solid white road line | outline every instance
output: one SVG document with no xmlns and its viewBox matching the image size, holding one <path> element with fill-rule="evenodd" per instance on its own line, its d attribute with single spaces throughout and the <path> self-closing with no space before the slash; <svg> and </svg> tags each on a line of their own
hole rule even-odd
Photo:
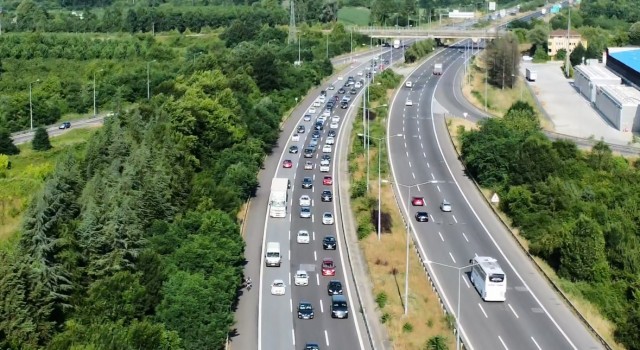
<svg viewBox="0 0 640 350">
<path fill-rule="evenodd" d="M 290 309 L 293 314 L 293 303 L 292 299 L 289 299 L 290 303 Z"/>
<path fill-rule="evenodd" d="M 326 343 L 327 347 L 329 347 L 329 339 L 328 335 L 327 330 L 324 330 Z"/>
<path fill-rule="evenodd" d="M 487 314 L 480 303 L 478 303 L 478 305 L 485 317 L 486 318 L 488 318 L 488 315 Z"/>
<path fill-rule="evenodd" d="M 503 346 L 505 350 L 508 350 L 508 348 L 503 340 L 502 340 L 501 336 L 498 336 L 499 341 L 500 341 Z"/>
<path fill-rule="evenodd" d="M 516 313 L 512 306 L 508 303 L 507 306 L 508 304 L 508 306 L 516 317 L 517 318 L 519 318 L 518 314 Z"/>
<path fill-rule="evenodd" d="M 536 346 L 538 350 L 542 350 L 542 348 L 541 348 L 533 337 L 531 337 L 531 339 Z"/>
<path fill-rule="evenodd" d="M 296 330 L 292 329 L 292 342 L 295 347 L 295 331 Z"/>
</svg>

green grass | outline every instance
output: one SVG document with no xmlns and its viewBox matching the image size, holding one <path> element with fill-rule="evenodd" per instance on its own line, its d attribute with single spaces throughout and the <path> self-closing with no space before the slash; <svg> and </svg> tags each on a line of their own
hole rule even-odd
<svg viewBox="0 0 640 350">
<path fill-rule="evenodd" d="M 342 22 L 348 25 L 367 26 L 369 25 L 370 11 L 369 9 L 362 7 L 344 7 L 339 10 L 338 15 L 338 21 Z"/>
<path fill-rule="evenodd" d="M 45 152 L 36 152 L 32 150 L 30 142 L 18 146 L 21 151 L 19 155 L 10 156 L 11 169 L 0 171 L 0 242 L 7 240 L 16 233 L 22 220 L 22 216 L 30 201 L 32 196 L 41 189 L 45 179 L 54 169 L 58 157 L 69 152 L 83 152 L 86 143 L 90 136 L 94 134 L 97 128 L 79 128 L 50 139 L 53 148 Z"/>
</svg>

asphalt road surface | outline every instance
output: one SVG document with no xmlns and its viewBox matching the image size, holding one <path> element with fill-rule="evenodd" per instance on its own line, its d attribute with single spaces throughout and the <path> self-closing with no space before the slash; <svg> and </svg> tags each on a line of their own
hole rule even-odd
<svg viewBox="0 0 640 350">
<path fill-rule="evenodd" d="M 103 125 L 104 119 L 107 115 L 106 114 L 100 116 L 89 118 L 77 120 L 71 122 L 71 128 L 67 129 L 59 129 L 59 125 L 51 126 L 46 129 L 50 137 L 58 136 L 72 130 L 79 128 L 94 127 Z M 33 138 L 35 131 L 24 131 L 12 134 L 12 138 L 15 144 L 20 144 L 30 142 Z"/>
<path fill-rule="evenodd" d="M 602 347 L 563 302 L 518 246 L 509 233 L 495 216 L 473 184 L 466 176 L 449 139 L 442 112 L 446 110 L 464 113 L 464 107 L 451 102 L 454 74 L 447 74 L 462 63 L 464 54 L 451 47 L 420 65 L 409 78 L 413 83 L 413 87 L 399 90 L 392 103 L 388 129 L 389 134 L 402 133 L 404 138 L 388 138 L 388 144 L 395 189 L 399 195 L 417 247 L 424 260 L 432 262 L 429 266 L 436 284 L 450 310 L 456 311 L 459 294 L 461 333 L 468 349 L 532 349 L 536 350 L 575 349 L 601 349 Z M 473 256 L 491 256 L 498 260 L 507 277 L 507 300 L 503 302 L 483 302 L 470 281 L 468 268 L 461 269 L 461 274 L 454 267 L 466 267 Z M 417 210 L 427 210 L 431 219 L 426 223 L 417 223 L 413 217 Z M 427 207 L 414 207 L 406 203 L 413 196 L 425 197 Z M 445 72 L 442 76 L 433 76 L 432 69 L 434 62 L 443 63 Z M 439 205 L 444 198 L 452 203 L 453 209 L 450 213 L 440 212 Z M 411 99 L 414 106 L 405 106 L 406 99 Z M 444 267 L 434 263 L 445 264 L 453 267 Z"/>
<path fill-rule="evenodd" d="M 273 153 L 280 158 L 270 157 L 269 162 L 277 161 L 274 177 L 288 177 L 292 183 L 287 218 L 269 218 L 267 208 L 252 208 L 251 215 L 262 215 L 263 225 L 256 224 L 255 216 L 250 231 L 264 228 L 261 237 L 252 232 L 255 238 L 260 237 L 262 244 L 260 271 L 261 277 L 256 290 L 259 299 L 258 306 L 257 348 L 266 350 L 275 349 L 300 349 L 307 343 L 318 343 L 322 349 L 371 349 L 370 343 L 364 337 L 365 330 L 360 306 L 354 292 L 353 280 L 346 255 L 338 200 L 335 189 L 338 184 L 334 165 L 338 160 L 333 158 L 338 148 L 347 146 L 348 135 L 342 134 L 341 130 L 347 114 L 360 107 L 352 103 L 363 90 L 359 88 L 356 95 L 347 94 L 353 98 L 348 110 L 335 107 L 330 117 L 339 116 L 338 128 L 330 128 L 331 117 L 324 123 L 317 149 L 312 158 L 303 158 L 302 151 L 310 141 L 316 118 L 324 108 L 324 104 L 316 109 L 311 121 L 302 121 L 303 116 L 318 95 L 314 95 L 303 103 L 304 109 L 291 116 L 297 121 L 295 125 L 304 125 L 306 130 L 297 142 L 291 141 L 296 128 L 288 128 L 281 136 L 278 149 Z M 327 292 L 327 283 L 333 279 L 341 280 L 349 306 L 349 319 L 332 319 L 330 312 L 330 298 Z M 357 74 L 369 66 L 369 60 L 362 58 L 349 71 L 333 82 L 335 90 L 327 90 L 328 84 L 323 87 L 327 92 L 327 102 L 336 95 L 341 99 L 343 95 L 337 92 L 351 75 L 357 81 L 366 78 Z M 266 267 L 264 261 L 264 250 L 268 242 L 279 242 L 283 259 L 280 267 Z M 300 301 L 310 302 L 314 306 L 315 318 L 311 320 L 301 320 L 297 318 L 297 306 Z M 304 193 L 312 198 L 312 218 L 300 218 L 299 198 Z M 335 276 L 321 276 L 321 260 L 326 257 L 333 259 L 336 266 Z M 286 294 L 282 296 L 271 295 L 270 284 L 276 279 L 283 279 L 287 285 Z M 310 277 L 308 286 L 294 286 L 294 274 L 299 269 L 306 270 Z M 330 129 L 337 132 L 336 141 L 331 152 L 323 153 L 322 148 Z M 323 250 L 322 240 L 325 235 L 334 235 L 338 241 L 338 250 Z M 324 153 L 332 156 L 330 171 L 322 174 L 319 169 L 320 158 Z M 296 243 L 296 234 L 301 229 L 309 231 L 312 239 L 309 244 Z M 323 212 L 332 212 L 336 220 L 334 224 L 325 225 L 321 222 Z M 334 195 L 333 202 L 322 202 L 320 196 L 322 190 L 331 190 Z M 313 189 L 303 189 L 300 184 L 304 177 L 313 177 Z M 269 196 L 270 179 L 261 179 L 263 196 Z M 297 154 L 287 153 L 290 145 L 297 145 L 301 151 Z M 331 176 L 334 181 L 333 185 L 323 185 L 323 176 Z M 386 48 L 380 61 L 391 58 L 391 48 Z M 304 163 L 308 160 L 313 161 L 313 170 L 304 170 Z M 291 168 L 283 168 L 283 160 L 289 160 L 293 163 Z M 402 50 L 394 50 L 394 59 L 400 59 Z"/>
</svg>

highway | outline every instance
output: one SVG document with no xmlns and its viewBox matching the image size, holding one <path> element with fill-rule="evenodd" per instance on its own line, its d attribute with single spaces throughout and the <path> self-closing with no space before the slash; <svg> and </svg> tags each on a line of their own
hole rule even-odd
<svg viewBox="0 0 640 350">
<path fill-rule="evenodd" d="M 75 120 L 71 122 L 71 128 L 67 129 L 59 129 L 59 125 L 62 123 L 56 125 L 47 127 L 46 129 L 50 137 L 58 136 L 67 132 L 79 128 L 96 127 L 102 125 L 105 117 L 113 113 L 105 113 L 105 114 L 83 119 Z M 35 131 L 26 130 L 26 131 L 17 132 L 12 134 L 12 138 L 15 145 L 30 142 L 33 138 Z"/>
<path fill-rule="evenodd" d="M 505 229 L 474 185 L 466 176 L 449 139 L 443 116 L 444 111 L 460 115 L 467 110 L 465 105 L 460 106 L 455 97 L 459 90 L 454 88 L 455 73 L 462 64 L 464 55 L 456 48 L 450 48 L 435 55 L 417 68 L 407 79 L 413 82 L 413 88 L 400 88 L 392 102 L 388 124 L 388 134 L 403 134 L 404 138 L 391 138 L 387 140 L 395 190 L 411 228 L 412 237 L 423 259 L 428 262 L 433 279 L 449 309 L 455 312 L 460 294 L 460 313 L 461 333 L 467 349 L 581 349 L 601 349 L 602 347 L 571 312 Z M 461 276 L 455 268 L 441 266 L 436 263 L 459 267 L 467 266 L 473 256 L 491 256 L 498 260 L 507 277 L 507 300 L 503 302 L 483 302 L 469 279 L 469 269 L 463 269 Z M 427 207 L 414 207 L 407 203 L 410 194 L 407 186 L 411 186 L 410 195 L 425 197 Z M 413 217 L 416 211 L 426 209 L 430 217 L 428 223 L 418 223 Z M 451 213 L 441 212 L 438 205 L 446 198 L 454 207 Z M 435 77 L 432 72 L 434 62 L 443 63 L 444 74 Z M 413 100 L 413 106 L 404 106 L 407 99 Z"/>
<path fill-rule="evenodd" d="M 303 113 L 291 116 L 297 120 L 296 125 L 303 125 L 306 129 L 297 142 L 291 140 L 297 128 L 293 128 L 286 136 L 286 144 L 279 144 L 279 157 L 275 177 L 287 177 L 291 183 L 287 218 L 270 218 L 267 209 L 265 215 L 260 271 L 258 313 L 258 350 L 300 349 L 307 343 L 318 343 L 321 349 L 371 349 L 365 333 L 360 306 L 354 292 L 353 280 L 346 255 L 339 208 L 340 204 L 335 189 L 338 185 L 335 166 L 339 160 L 334 158 L 338 148 L 347 146 L 349 136 L 341 132 L 342 126 L 347 120 L 346 116 L 361 107 L 354 102 L 364 89 L 360 88 L 355 95 L 346 94 L 353 97 L 348 109 L 341 109 L 338 104 L 330 115 L 340 117 L 339 128 L 330 129 L 330 117 L 324 124 L 316 151 L 312 158 L 302 158 L 303 149 L 309 144 L 317 116 L 321 114 L 324 106 L 317 108 L 310 121 L 303 121 Z M 330 312 L 330 297 L 327 292 L 327 283 L 333 279 L 341 280 L 349 306 L 349 319 L 332 319 Z M 351 75 L 357 81 L 366 77 L 357 75 L 369 65 L 369 61 L 361 57 L 361 63 L 355 64 L 351 70 L 334 83 L 335 90 L 327 90 L 327 101 L 331 100 Z M 266 267 L 264 261 L 265 249 L 268 242 L 279 242 L 283 259 L 280 267 Z M 314 306 L 315 318 L 310 320 L 298 320 L 297 315 L 297 306 L 300 301 L 310 302 Z M 312 201 L 312 214 L 310 218 L 300 218 L 299 197 L 304 194 L 310 196 Z M 321 276 L 321 262 L 323 258 L 332 258 L 336 266 L 335 276 Z M 282 296 L 271 295 L 270 285 L 274 279 L 283 279 L 286 284 L 286 294 Z M 329 130 L 337 131 L 336 142 L 329 154 L 321 152 Z M 294 275 L 300 268 L 309 274 L 309 286 L 294 286 Z M 327 234 L 337 237 L 337 250 L 323 250 L 322 240 Z M 332 156 L 330 172 L 324 173 L 319 171 L 320 159 L 324 153 Z M 312 234 L 309 244 L 297 243 L 296 236 L 301 228 Z M 322 223 L 323 212 L 334 213 L 335 223 L 327 226 Z M 322 190 L 332 190 L 333 202 L 321 202 Z M 312 189 L 302 189 L 301 182 L 304 177 L 313 177 Z M 326 174 L 333 177 L 334 185 L 323 185 L 323 178 Z M 391 48 L 385 48 L 381 60 L 390 59 Z M 296 154 L 287 153 L 291 145 L 297 145 L 300 151 Z M 313 162 L 313 169 L 305 170 L 304 165 L 307 160 Z M 284 160 L 291 160 L 292 168 L 286 168 L 282 166 Z M 400 58 L 402 50 L 394 50 L 394 60 Z M 316 96 L 305 101 L 308 110 Z M 344 94 L 338 94 L 340 100 Z M 262 186 L 271 186 L 265 182 Z"/>
</svg>

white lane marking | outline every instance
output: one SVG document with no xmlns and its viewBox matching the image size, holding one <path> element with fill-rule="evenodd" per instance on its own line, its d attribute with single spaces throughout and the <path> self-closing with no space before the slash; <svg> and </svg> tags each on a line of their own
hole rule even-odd
<svg viewBox="0 0 640 350">
<path fill-rule="evenodd" d="M 312 231 L 312 239 L 315 240 L 315 231 Z"/>
<path fill-rule="evenodd" d="M 476 258 L 477 256 L 478 258 L 478 254 L 476 253 L 474 253 Z"/>
<path fill-rule="evenodd" d="M 324 313 L 323 302 L 321 298 L 320 300 L 320 309 L 321 313 Z"/>
<path fill-rule="evenodd" d="M 456 220 L 455 215 L 452 215 L 453 220 L 454 218 L 455 223 L 458 223 L 457 218 Z"/>
<path fill-rule="evenodd" d="M 406 149 L 407 147 L 407 143 L 405 141 L 404 146 Z"/>
<path fill-rule="evenodd" d="M 316 274 L 317 285 L 320 286 L 320 279 L 319 274 Z"/>
<path fill-rule="evenodd" d="M 293 303 L 292 299 L 289 299 L 290 303 L 290 309 L 293 314 Z"/>
<path fill-rule="evenodd" d="M 454 264 L 455 262 L 456 264 L 456 261 L 454 257 L 450 251 L 449 254 Z"/>
<path fill-rule="evenodd" d="M 538 350 L 542 350 L 542 348 L 541 348 L 533 337 L 531 337 L 531 339 L 538 349 Z"/>
<path fill-rule="evenodd" d="M 317 253 L 318 252 L 314 251 L 314 261 L 317 261 Z"/>
<path fill-rule="evenodd" d="M 289 248 L 288 253 L 288 258 L 290 262 L 291 260 L 291 251 Z"/>
<path fill-rule="evenodd" d="M 421 138 L 421 134 L 418 134 L 418 135 L 419 140 L 423 139 Z M 419 132 L 419 128 L 417 131 Z"/>
<path fill-rule="evenodd" d="M 431 176 L 434 181 L 435 179 L 435 177 L 433 173 L 431 173 Z"/>
<path fill-rule="evenodd" d="M 415 181 L 416 178 L 415 173 L 412 172 L 412 174 Z"/>
<path fill-rule="evenodd" d="M 291 275 L 292 276 L 291 272 L 290 271 L 288 275 L 289 277 L 289 282 L 288 280 L 289 285 L 292 285 L 291 281 L 292 279 Z"/>
<path fill-rule="evenodd" d="M 329 347 L 329 339 L 327 330 L 324 330 L 325 338 L 327 347 Z"/>
<path fill-rule="evenodd" d="M 290 241 L 291 239 L 291 230 L 289 230 L 288 235 Z"/>
<path fill-rule="evenodd" d="M 508 348 L 505 343 L 502 339 L 501 336 L 498 336 L 498 338 L 503 346 L 505 350 L 508 350 Z"/>
<path fill-rule="evenodd" d="M 460 185 L 456 179 L 452 170 L 444 155 L 444 152 L 438 138 L 433 110 L 433 103 L 439 82 L 438 80 L 432 93 L 431 102 L 431 121 L 435 139 L 439 152 L 450 175 L 463 198 L 483 229 L 494 245 L 502 257 L 513 271 L 518 278 L 529 292 L 533 298 L 549 318 L 571 347 L 573 349 L 578 350 L 569 337 L 560 326 L 527 284 L 511 262 L 507 257 L 504 252 L 477 213 L 462 190 Z M 389 124 L 392 118 L 388 118 L 388 122 Z"/>
<path fill-rule="evenodd" d="M 427 161 L 427 167 L 430 168 L 430 165 Z M 425 156 L 426 158 L 426 155 Z"/>
<path fill-rule="evenodd" d="M 518 315 L 510 304 L 507 304 L 508 306 L 516 317 L 516 318 L 520 318 L 519 317 Z"/>
<path fill-rule="evenodd" d="M 314 218 L 314 214 L 312 214 L 311 217 L 311 222 L 314 223 L 315 219 Z"/>
<path fill-rule="evenodd" d="M 423 157 L 426 158 L 426 154 L 427 153 L 423 152 Z M 424 148 L 423 144 L 421 144 L 422 148 Z"/>
<path fill-rule="evenodd" d="M 431 215 L 430 214 L 431 218 L 432 223 L 434 221 L 434 217 Z"/>
<path fill-rule="evenodd" d="M 438 192 L 441 192 L 441 190 L 439 186 L 440 185 L 435 186 L 437 187 Z"/>
<path fill-rule="evenodd" d="M 470 288 L 470 286 L 466 278 L 464 278 L 464 275 L 466 274 L 462 274 L 462 276 L 461 276 L 467 287 L 468 288 Z"/>
<path fill-rule="evenodd" d="M 412 165 L 410 161 L 408 163 L 410 168 L 411 166 L 412 168 Z"/>
<path fill-rule="evenodd" d="M 462 234 L 464 238 L 468 243 L 469 241 L 467 237 L 463 231 Z"/>
<path fill-rule="evenodd" d="M 292 341 L 295 348 L 295 331 L 296 330 L 292 329 Z"/>
<path fill-rule="evenodd" d="M 438 233 L 440 237 L 442 242 L 443 241 L 444 243 L 444 239 L 441 233 L 442 232 L 438 232 Z"/>
<path fill-rule="evenodd" d="M 488 316 L 484 309 L 482 307 L 480 303 L 478 303 L 478 305 L 485 317 L 486 318 L 488 318 Z"/>
</svg>

